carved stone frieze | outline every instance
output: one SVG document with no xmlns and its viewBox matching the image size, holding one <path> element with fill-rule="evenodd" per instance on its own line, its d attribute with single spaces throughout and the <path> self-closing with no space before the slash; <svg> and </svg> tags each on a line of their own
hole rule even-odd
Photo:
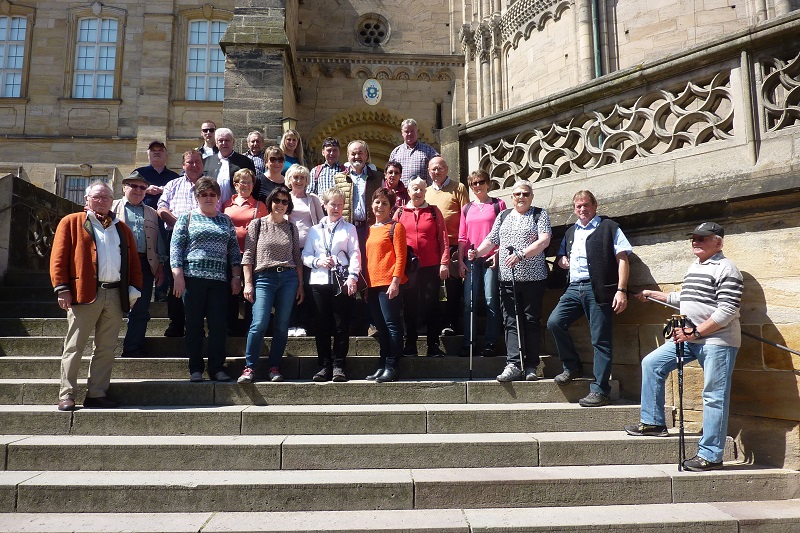
<svg viewBox="0 0 800 533">
<path fill-rule="evenodd" d="M 510 187 L 517 178 L 535 181 L 557 177 L 636 159 L 646 158 L 733 137 L 734 108 L 732 102 L 729 71 L 718 72 L 712 79 L 695 82 L 690 81 L 677 90 L 655 90 L 607 108 L 584 111 L 568 119 L 542 127 L 531 129 L 481 147 L 480 168 L 484 169 L 501 188 Z"/>
<path fill-rule="evenodd" d="M 463 53 L 466 60 L 470 61 L 474 60 L 476 50 L 475 49 L 475 33 L 469 24 L 463 24 L 459 33 L 459 39 L 461 43 Z"/>
<path fill-rule="evenodd" d="M 501 38 L 503 42 L 512 40 L 515 47 L 522 37 L 528 38 L 533 29 L 542 29 L 548 20 L 559 20 L 564 11 L 568 8 L 574 6 L 574 0 L 518 0 L 503 14 L 500 24 Z"/>
<path fill-rule="evenodd" d="M 800 125 L 800 51 L 792 57 L 785 58 L 771 57 L 764 58 L 760 61 L 763 74 L 763 81 L 760 89 L 764 110 L 766 131 L 775 131 L 789 127 Z"/>
<path fill-rule="evenodd" d="M 305 78 L 324 77 L 342 77 L 359 79 L 424 80 L 451 81 L 455 79 L 455 72 L 463 66 L 463 59 L 451 56 L 444 58 L 416 57 L 405 58 L 398 56 L 390 56 L 388 62 L 386 57 L 376 58 L 360 56 L 302 55 L 298 59 L 298 71 L 300 76 Z"/>
</svg>

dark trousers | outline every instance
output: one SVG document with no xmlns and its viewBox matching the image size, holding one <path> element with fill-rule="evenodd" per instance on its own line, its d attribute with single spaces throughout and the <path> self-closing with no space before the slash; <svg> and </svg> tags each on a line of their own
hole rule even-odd
<svg viewBox="0 0 800 533">
<path fill-rule="evenodd" d="M 507 363 L 511 363 L 521 368 L 519 333 L 517 327 L 515 309 L 515 299 L 519 314 L 520 326 L 522 330 L 523 344 L 525 359 L 524 363 L 526 371 L 532 371 L 539 364 L 541 344 L 541 321 L 543 297 L 546 287 L 546 279 L 540 281 L 516 282 L 517 291 L 514 295 L 512 282 L 500 282 L 500 294 L 504 325 L 506 347 L 507 351 Z"/>
<path fill-rule="evenodd" d="M 248 330 L 252 322 L 252 304 L 244 298 L 242 292 L 238 294 L 229 294 L 228 298 L 227 319 L 227 328 L 231 335 L 244 336 Z M 240 304 L 244 300 L 244 317 L 243 322 L 239 317 Z"/>
<path fill-rule="evenodd" d="M 374 324 L 377 328 L 380 347 L 380 367 L 396 369 L 396 363 L 402 354 L 403 327 L 402 320 L 402 298 L 400 294 L 391 300 L 386 293 L 387 286 L 373 287 L 368 289 L 368 304 Z"/>
<path fill-rule="evenodd" d="M 447 299 L 446 310 L 446 315 L 443 322 L 444 326 L 450 326 L 455 332 L 459 332 L 459 318 L 463 313 L 463 308 L 461 302 L 463 291 L 463 278 L 450 276 L 445 281 L 445 287 Z M 450 251 L 451 257 L 454 252 L 457 252 L 458 246 L 450 246 Z"/>
<path fill-rule="evenodd" d="M 169 327 L 170 329 L 184 331 L 186 319 L 185 316 L 184 303 L 183 299 L 176 297 L 172 291 L 173 281 L 170 264 L 168 276 L 169 276 L 169 289 L 167 301 L 167 305 L 168 317 L 170 321 Z M 168 231 L 169 239 L 167 242 L 171 242 L 172 231 Z"/>
<path fill-rule="evenodd" d="M 346 356 L 349 350 L 349 328 L 353 299 L 344 292 L 338 296 L 335 295 L 337 287 L 331 284 L 315 285 L 305 286 L 310 288 L 316 316 L 315 327 L 315 340 L 319 365 L 344 369 Z M 333 337 L 333 349 L 331 349 L 331 337 Z"/>
<path fill-rule="evenodd" d="M 149 310 L 153 289 L 154 277 L 151 271 L 150 265 L 145 254 L 140 254 L 139 256 L 143 280 L 142 284 L 141 297 L 138 299 L 128 315 L 128 325 L 126 334 L 123 343 L 123 352 L 133 352 L 141 350 L 145 338 L 147 325 L 150 318 Z"/>
<path fill-rule="evenodd" d="M 422 318 L 427 326 L 427 347 L 439 346 L 439 337 L 441 329 L 441 319 L 439 307 L 439 290 L 441 281 L 439 277 L 439 264 L 431 266 L 419 268 L 413 280 L 400 287 L 403 294 L 403 312 L 406 331 L 407 344 L 416 344 L 418 337 L 418 321 Z"/>
<path fill-rule="evenodd" d="M 200 372 L 204 371 L 204 364 L 202 352 L 203 338 L 203 322 L 205 318 L 208 325 L 208 374 L 212 376 L 223 369 L 226 356 L 225 352 L 226 338 L 226 311 L 227 295 L 230 291 L 230 285 L 224 281 L 212 280 L 201 278 L 185 277 L 185 290 L 183 296 L 186 312 L 186 328 L 185 343 L 189 358 L 189 373 Z"/>
<path fill-rule="evenodd" d="M 316 324 L 314 320 L 314 305 L 310 293 L 305 295 L 304 301 L 300 305 L 295 301 L 289 323 L 290 328 L 297 327 L 302 328 L 307 330 L 308 334 L 311 334 L 312 326 Z M 310 277 L 311 269 L 303 265 L 303 278 L 305 291 L 309 293 L 310 281 Z"/>
</svg>

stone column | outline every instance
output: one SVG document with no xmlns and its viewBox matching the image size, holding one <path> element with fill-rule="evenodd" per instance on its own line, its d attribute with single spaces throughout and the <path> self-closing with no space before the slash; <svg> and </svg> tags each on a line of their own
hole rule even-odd
<svg viewBox="0 0 800 533">
<path fill-rule="evenodd" d="M 591 0 L 577 0 L 577 11 L 576 16 L 578 47 L 578 79 L 579 83 L 585 82 L 594 78 L 594 60 L 592 30 L 592 13 Z"/>
<path fill-rule="evenodd" d="M 297 101 L 298 89 L 293 47 L 287 29 L 296 19 L 296 3 L 292 0 L 238 0 L 233 19 L 226 32 L 220 41 L 220 45 L 226 55 L 224 118 L 224 124 L 236 132 L 246 132 L 258 128 L 263 129 L 268 144 L 282 134 L 281 119 L 294 113 Z"/>
</svg>

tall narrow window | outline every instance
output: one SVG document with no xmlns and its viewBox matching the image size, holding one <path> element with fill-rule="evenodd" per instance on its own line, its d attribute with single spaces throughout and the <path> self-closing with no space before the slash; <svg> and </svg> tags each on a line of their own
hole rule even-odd
<svg viewBox="0 0 800 533">
<path fill-rule="evenodd" d="M 27 26 L 27 18 L 15 16 L 0 16 L 0 97 L 20 97 L 22 93 L 22 83 L 24 63 Z"/>
<path fill-rule="evenodd" d="M 218 42 L 225 32 L 228 25 L 227 21 L 215 20 L 194 20 L 189 23 L 186 86 L 186 100 L 222 101 L 224 97 L 224 80 L 225 58 Z"/>
<path fill-rule="evenodd" d="M 111 99 L 114 95 L 114 82 L 117 58 L 118 28 L 118 20 L 110 18 L 82 18 L 78 20 L 73 93 L 73 98 L 86 98 Z"/>
</svg>

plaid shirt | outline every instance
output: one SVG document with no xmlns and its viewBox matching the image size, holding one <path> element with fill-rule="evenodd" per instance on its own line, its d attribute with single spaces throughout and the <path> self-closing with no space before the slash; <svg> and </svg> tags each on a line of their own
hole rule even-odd
<svg viewBox="0 0 800 533">
<path fill-rule="evenodd" d="M 321 168 L 318 179 L 314 179 L 318 169 L 315 166 L 311 171 L 311 178 L 306 190 L 307 193 L 313 193 L 317 195 L 321 198 L 326 191 L 335 186 L 335 182 L 334 177 L 337 173 L 345 171 L 344 167 L 337 162 L 335 165 L 331 166 L 326 162 L 320 166 Z"/>
<path fill-rule="evenodd" d="M 428 175 L 428 164 L 431 159 L 440 155 L 433 147 L 418 140 L 413 149 L 404 143 L 396 147 L 391 153 L 389 159 L 399 162 L 402 166 L 402 175 L 401 179 L 404 185 L 408 186 L 409 181 L 419 175 L 430 184 L 431 181 Z"/>
<path fill-rule="evenodd" d="M 253 155 L 249 150 L 244 154 L 253 161 L 256 171 L 256 176 L 259 173 L 265 173 L 265 163 L 264 154 L 263 150 L 259 155 Z"/>
<path fill-rule="evenodd" d="M 162 194 L 158 202 L 158 209 L 166 208 L 177 218 L 182 214 L 190 211 L 198 207 L 198 204 L 194 194 L 194 184 L 184 175 L 169 182 L 164 186 Z M 171 228 L 164 223 L 168 230 Z"/>
</svg>

